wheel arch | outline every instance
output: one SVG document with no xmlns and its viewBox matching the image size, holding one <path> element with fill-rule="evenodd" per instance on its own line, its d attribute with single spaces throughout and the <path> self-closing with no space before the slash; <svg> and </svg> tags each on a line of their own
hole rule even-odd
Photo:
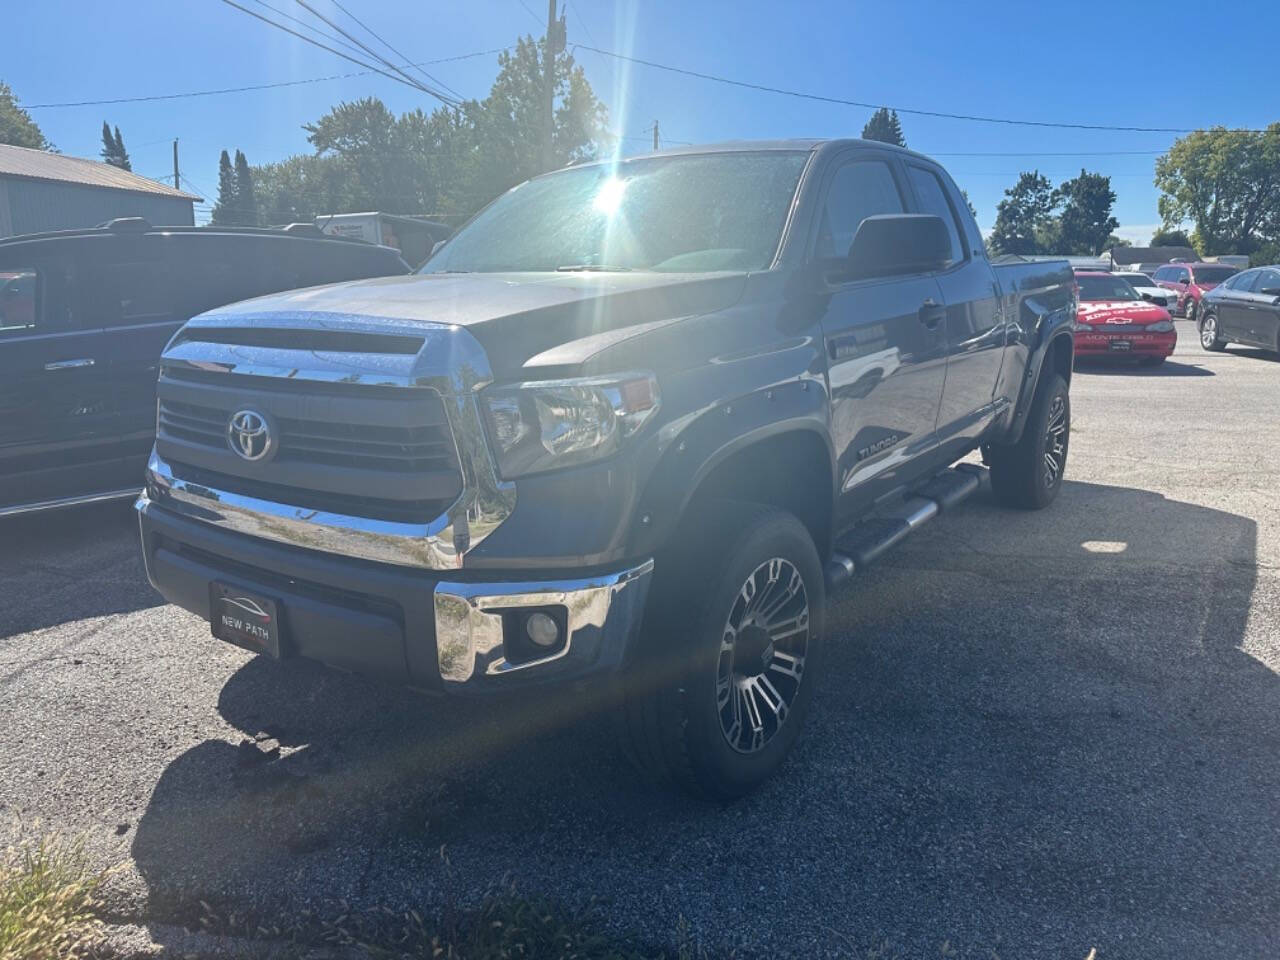
<svg viewBox="0 0 1280 960">
<path fill-rule="evenodd" d="M 835 461 L 825 417 L 817 407 L 780 420 L 758 424 L 741 432 L 719 434 L 713 441 L 695 446 L 695 436 L 688 437 L 684 446 L 673 444 L 666 462 L 644 494 L 637 546 L 639 552 L 659 553 L 673 544 L 678 544 L 693 515 L 709 498 L 738 500 L 776 507 L 794 514 L 809 532 L 822 559 L 830 555 L 835 499 Z"/>
</svg>

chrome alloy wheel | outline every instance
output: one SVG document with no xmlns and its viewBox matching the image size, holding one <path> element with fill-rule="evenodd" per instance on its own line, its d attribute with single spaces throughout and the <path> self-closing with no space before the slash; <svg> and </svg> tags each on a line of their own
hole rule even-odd
<svg viewBox="0 0 1280 960">
<path fill-rule="evenodd" d="M 1046 439 L 1044 457 L 1044 482 L 1046 487 L 1053 487 L 1062 473 L 1066 454 L 1068 424 L 1066 410 L 1066 397 L 1059 395 L 1054 397 L 1050 407 L 1046 430 Z"/>
<path fill-rule="evenodd" d="M 1201 320 L 1200 329 L 1200 340 L 1202 345 L 1205 349 L 1209 349 L 1215 342 L 1217 337 L 1216 326 L 1216 317 L 1210 313 L 1206 313 Z"/>
<path fill-rule="evenodd" d="M 762 750 L 783 727 L 800 690 L 809 640 L 810 608 L 803 579 L 793 562 L 776 556 L 759 565 L 742 584 L 724 626 L 717 664 L 716 700 L 722 734 L 733 749 L 744 754 Z"/>
</svg>

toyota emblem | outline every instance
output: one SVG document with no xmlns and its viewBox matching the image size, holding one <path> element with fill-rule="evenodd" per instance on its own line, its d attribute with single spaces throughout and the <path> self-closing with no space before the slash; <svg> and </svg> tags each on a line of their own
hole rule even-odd
<svg viewBox="0 0 1280 960">
<path fill-rule="evenodd" d="M 273 447 L 273 440 L 266 416 L 249 408 L 233 413 L 228 423 L 228 444 L 235 454 L 247 461 L 259 461 L 266 457 Z"/>
</svg>

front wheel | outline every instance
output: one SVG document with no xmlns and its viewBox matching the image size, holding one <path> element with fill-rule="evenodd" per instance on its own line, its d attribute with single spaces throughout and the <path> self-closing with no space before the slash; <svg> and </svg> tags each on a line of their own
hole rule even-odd
<svg viewBox="0 0 1280 960">
<path fill-rule="evenodd" d="M 1044 373 L 1037 389 L 1027 423 L 1019 442 L 1010 446 L 993 446 L 988 449 L 988 460 L 993 493 L 1000 504 L 1025 509 L 1040 509 L 1051 503 L 1059 493 L 1063 481 L 1070 437 L 1070 401 L 1068 385 L 1059 373 Z"/>
<path fill-rule="evenodd" d="M 1206 351 L 1219 352 L 1225 348 L 1227 342 L 1221 338 L 1218 326 L 1216 315 L 1211 312 L 1206 311 L 1201 318 L 1198 325 L 1201 345 Z"/>
<path fill-rule="evenodd" d="M 817 551 L 807 530 L 794 516 L 773 508 L 734 502 L 714 502 L 690 542 L 698 545 L 681 557 L 668 559 L 665 582 L 656 580 L 646 616 L 641 663 L 628 681 L 623 712 L 623 747 L 643 773 L 676 783 L 698 795 L 727 801 L 747 793 L 775 773 L 795 743 L 809 708 L 820 653 L 825 602 L 825 583 Z"/>
</svg>

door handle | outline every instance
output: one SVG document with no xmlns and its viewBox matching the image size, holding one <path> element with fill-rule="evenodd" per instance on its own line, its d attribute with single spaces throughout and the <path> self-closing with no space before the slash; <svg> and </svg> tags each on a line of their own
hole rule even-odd
<svg viewBox="0 0 1280 960">
<path fill-rule="evenodd" d="M 946 308 L 930 297 L 925 299 L 918 312 L 918 318 L 928 329 L 934 330 L 941 324 L 946 314 Z"/>
<path fill-rule="evenodd" d="M 49 372 L 66 369 L 85 368 L 94 366 L 95 362 L 93 358 L 81 358 L 51 362 L 44 364 L 44 370 Z"/>
</svg>

